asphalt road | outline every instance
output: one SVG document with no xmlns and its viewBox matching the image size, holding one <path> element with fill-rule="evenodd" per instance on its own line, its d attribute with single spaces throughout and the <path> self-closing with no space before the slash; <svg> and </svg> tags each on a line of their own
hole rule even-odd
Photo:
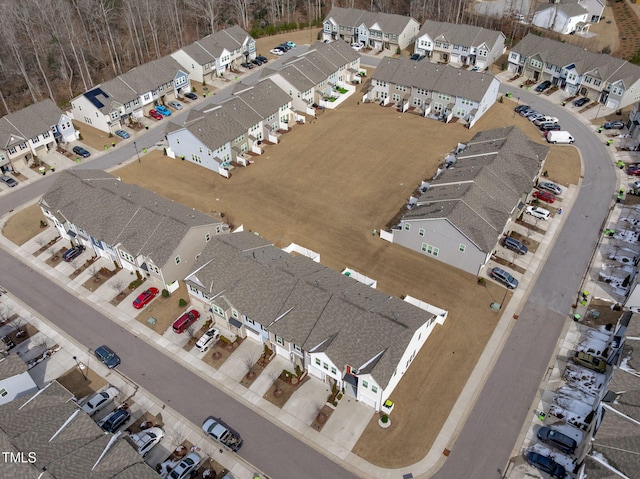
<svg viewBox="0 0 640 479">
<path fill-rule="evenodd" d="M 551 104 L 535 94 L 520 90 L 516 91 L 503 85 L 500 92 L 510 91 L 519 97 L 519 101 L 547 114 L 558 118 L 561 125 L 574 136 L 576 146 L 580 149 L 584 166 L 584 178 L 575 204 L 564 220 L 564 224 L 519 316 L 503 349 L 473 409 L 443 466 L 433 477 L 439 479 L 485 479 L 502 477 L 523 425 L 531 419 L 527 415 L 549 365 L 558 339 L 566 321 L 570 321 L 569 312 L 580 291 L 582 279 L 588 267 L 597 244 L 601 228 L 612 204 L 616 186 L 614 168 L 602 137 L 596 135 L 568 111 L 572 106 L 561 107 Z"/>
</svg>

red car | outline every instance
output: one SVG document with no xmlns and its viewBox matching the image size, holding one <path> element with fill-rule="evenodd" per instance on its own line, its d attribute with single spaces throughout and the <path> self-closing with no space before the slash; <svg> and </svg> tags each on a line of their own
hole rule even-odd
<svg viewBox="0 0 640 479">
<path fill-rule="evenodd" d="M 158 295 L 159 291 L 157 288 L 153 287 L 146 290 L 137 297 L 133 302 L 133 307 L 136 309 L 141 309 L 149 303 Z"/>
<path fill-rule="evenodd" d="M 173 330 L 178 334 L 180 334 L 186 330 L 190 326 L 197 321 L 200 316 L 199 312 L 196 310 L 191 310 L 181 315 L 178 319 L 174 321 L 173 326 Z"/>
<path fill-rule="evenodd" d="M 162 120 L 163 118 L 163 116 L 155 110 L 153 109 L 149 111 L 149 116 L 157 120 Z"/>
<path fill-rule="evenodd" d="M 636 176 L 640 176 L 640 166 L 636 164 L 632 164 L 627 167 L 627 173 L 630 175 Z"/>
<path fill-rule="evenodd" d="M 536 190 L 533 194 L 534 197 L 540 200 L 550 204 L 555 202 L 555 195 L 549 192 Z"/>
</svg>

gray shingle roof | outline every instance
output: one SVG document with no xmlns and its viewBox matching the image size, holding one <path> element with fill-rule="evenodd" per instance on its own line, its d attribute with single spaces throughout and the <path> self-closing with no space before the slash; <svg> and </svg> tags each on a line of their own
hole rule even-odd
<svg viewBox="0 0 640 479">
<path fill-rule="evenodd" d="M 124 439 L 119 439 L 108 447 L 113 435 L 104 433 L 98 425 L 71 400 L 72 394 L 58 383 L 54 381 L 42 390 L 30 396 L 21 398 L 0 406 L 0 445 L 3 450 L 10 450 L 36 453 L 36 460 L 35 464 L 12 464 L 7 461 L 0 461 L 0 477 L 22 477 L 66 479 L 100 479 L 117 478 L 128 479 L 133 476 L 127 470 L 131 468 L 135 469 L 137 479 L 158 478 L 157 474 L 143 462 L 141 457 Z M 46 475 L 40 476 L 41 471 L 46 471 Z"/>
<path fill-rule="evenodd" d="M 173 81 L 178 72 L 182 70 L 182 67 L 172 56 L 168 55 L 157 60 L 145 63 L 119 76 L 120 79 L 134 90 L 139 95 L 152 91 L 162 85 L 169 83 Z"/>
<path fill-rule="evenodd" d="M 2 380 L 16 376 L 25 372 L 28 370 L 27 366 L 20 356 L 16 354 L 10 354 L 10 355 L 0 358 L 0 380 Z"/>
<path fill-rule="evenodd" d="M 172 257 L 178 246 L 191 227 L 220 224 L 219 220 L 165 198 L 150 191 L 133 184 L 127 184 L 110 174 L 99 170 L 88 170 L 74 169 L 62 172 L 51 187 L 43 196 L 40 203 L 63 224 L 67 221 L 78 226 L 94 237 L 111 245 L 122 244 L 125 250 L 134 256 L 141 255 L 150 257 L 155 264 L 161 267 Z"/>
<path fill-rule="evenodd" d="M 387 384 L 416 330 L 434 316 L 401 300 L 378 291 L 304 257 L 286 253 L 248 231 L 215 238 L 207 244 L 193 273 L 187 277 L 186 282 L 200 289 L 209 296 L 216 296 L 216 302 L 222 305 L 226 302 L 253 320 L 268 328 L 273 333 L 309 351 L 321 345 L 334 363 L 341 367 L 348 364 L 359 369 L 369 362 L 368 370 L 384 388 Z"/>
<path fill-rule="evenodd" d="M 245 42 L 249 42 L 252 39 L 248 33 L 241 29 L 238 25 L 235 25 L 207 36 L 197 41 L 192 44 L 182 48 L 188 55 L 201 65 L 211 62 L 220 57 L 224 49 L 231 52 L 242 47 Z"/>
<path fill-rule="evenodd" d="M 474 72 L 445 65 L 425 61 L 421 62 L 412 61 L 405 57 L 397 58 L 387 58 L 381 60 L 372 77 L 373 79 L 395 84 L 437 92 L 476 101 L 482 100 L 496 76 L 487 72 Z"/>
<path fill-rule="evenodd" d="M 531 190 L 541 166 L 549 151 L 549 147 L 533 142 L 521 131 L 514 126 L 479 132 L 468 143 L 465 149 L 459 154 L 453 167 L 443 171 L 437 178 L 431 182 L 431 187 L 418 199 L 417 206 L 404 215 L 402 219 L 446 219 L 466 236 L 481 250 L 485 252 L 491 251 L 523 194 Z"/>
<path fill-rule="evenodd" d="M 630 63 L 625 60 L 601 53 L 594 53 L 574 45 L 553 40 L 535 35 L 530 33 L 526 36 L 511 50 L 526 58 L 533 57 L 538 54 L 544 62 L 560 67 L 575 65 L 577 72 L 581 74 L 587 73 L 606 82 L 624 81 L 626 88 L 640 79 L 640 67 Z"/>
<path fill-rule="evenodd" d="M 5 116 L 0 119 L 0 145 L 4 146 L 12 143 L 11 136 L 19 136 L 27 140 L 47 132 L 51 133 L 53 126 L 57 125 L 63 113 L 61 109 L 50 99 L 46 99 L 37 103 L 28 106 Z"/>
<path fill-rule="evenodd" d="M 456 24 L 445 22 L 439 22 L 431 20 L 427 20 L 422 26 L 418 34 L 418 38 L 426 34 L 433 39 L 442 39 L 454 45 L 478 47 L 484 43 L 491 49 L 493 48 L 500 38 L 505 36 L 501 32 L 471 25 L 463 24 Z"/>
<path fill-rule="evenodd" d="M 374 24 L 378 24 L 383 32 L 399 35 L 413 19 L 410 17 L 402 15 L 377 12 L 370 12 L 363 10 L 353 9 L 349 8 L 333 7 L 325 19 L 333 19 L 338 25 L 354 27 L 357 27 L 363 24 L 370 29 Z"/>
</svg>

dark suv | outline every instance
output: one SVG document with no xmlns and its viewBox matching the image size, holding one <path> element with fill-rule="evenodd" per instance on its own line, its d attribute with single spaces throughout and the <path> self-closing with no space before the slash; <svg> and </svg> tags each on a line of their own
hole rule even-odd
<svg viewBox="0 0 640 479">
<path fill-rule="evenodd" d="M 512 250 L 518 254 L 522 255 L 527 254 L 528 250 L 527 246 L 526 246 L 516 239 L 512 237 L 506 237 L 503 241 L 503 246 L 508 249 Z"/>
<path fill-rule="evenodd" d="M 127 409 L 118 409 L 107 417 L 101 424 L 102 429 L 108 432 L 115 433 L 123 426 L 127 423 L 131 415 Z"/>
<path fill-rule="evenodd" d="M 89 151 L 80 146 L 74 146 L 72 150 L 75 154 L 79 155 L 84 158 L 88 158 L 90 155 Z"/>
<path fill-rule="evenodd" d="M 546 80 L 536 87 L 535 90 L 537 92 L 543 92 L 551 86 L 551 82 L 548 80 Z"/>
<path fill-rule="evenodd" d="M 541 442 L 548 444 L 569 455 L 573 454 L 577 446 L 577 442 L 572 438 L 555 430 L 548 427 L 541 427 L 536 435 Z"/>
<path fill-rule="evenodd" d="M 498 267 L 494 267 L 490 272 L 490 276 L 494 279 L 501 283 L 509 289 L 516 289 L 519 283 L 517 279 L 516 279 L 510 274 L 506 271 Z"/>
<path fill-rule="evenodd" d="M 585 97 L 579 99 L 574 101 L 574 105 L 577 107 L 580 107 L 584 105 L 590 101 L 589 98 Z"/>
</svg>

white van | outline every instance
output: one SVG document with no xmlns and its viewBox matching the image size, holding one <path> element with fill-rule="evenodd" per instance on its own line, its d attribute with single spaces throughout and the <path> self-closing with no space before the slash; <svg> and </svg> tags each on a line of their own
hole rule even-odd
<svg viewBox="0 0 640 479">
<path fill-rule="evenodd" d="M 549 131 L 547 135 L 547 142 L 554 144 L 574 144 L 574 139 L 568 131 Z"/>
</svg>

